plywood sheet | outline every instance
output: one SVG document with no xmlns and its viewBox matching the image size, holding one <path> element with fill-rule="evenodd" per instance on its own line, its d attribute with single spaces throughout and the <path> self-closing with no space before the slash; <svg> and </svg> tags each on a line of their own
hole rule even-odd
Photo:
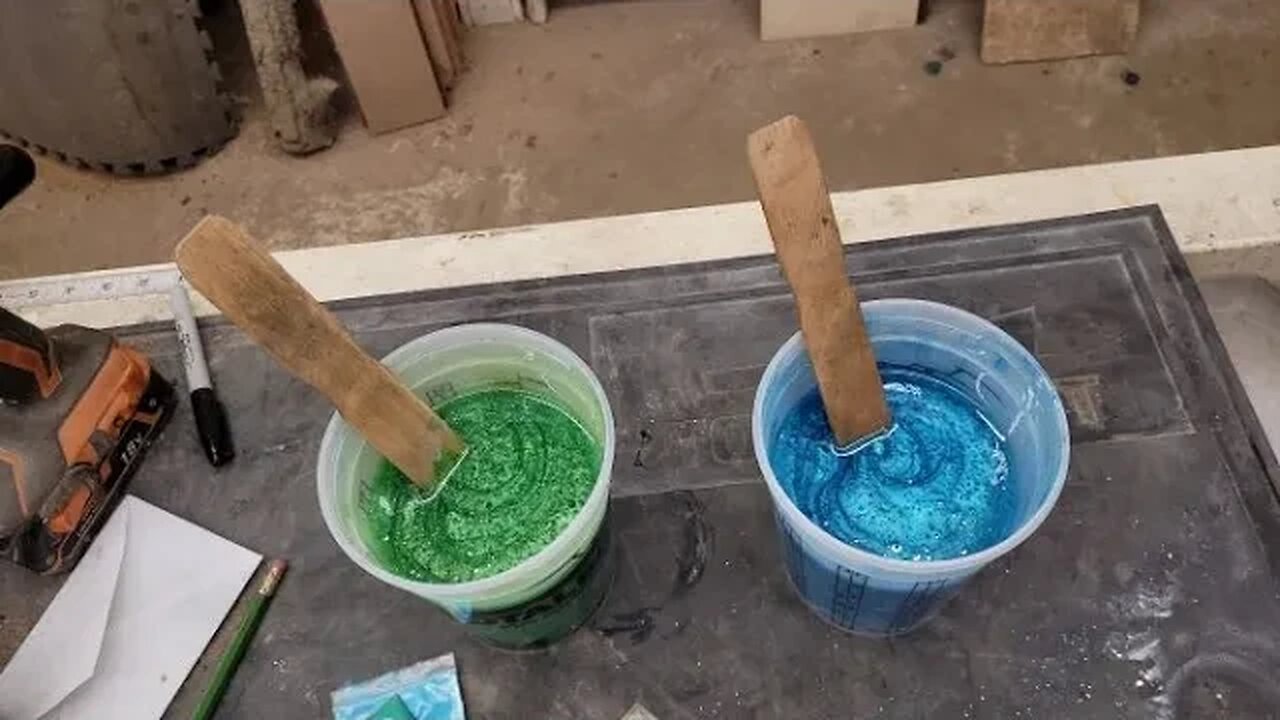
<svg viewBox="0 0 1280 720">
<path fill-rule="evenodd" d="M 1098 54 L 1115 54 L 1127 52 L 1137 32 L 1140 12 L 1140 0 L 986 0 L 981 55 L 986 63 L 1002 63 L 1055 59 Z"/>
</svg>

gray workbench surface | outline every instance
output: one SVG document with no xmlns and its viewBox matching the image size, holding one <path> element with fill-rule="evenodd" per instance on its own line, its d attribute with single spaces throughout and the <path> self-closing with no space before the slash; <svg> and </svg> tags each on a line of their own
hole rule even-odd
<svg viewBox="0 0 1280 720">
<path fill-rule="evenodd" d="M 546 652 L 511 654 L 477 644 L 434 608 L 363 573 L 339 551 L 320 519 L 314 477 L 316 450 L 331 409 L 319 395 L 286 376 L 236 331 L 218 322 L 205 326 L 212 370 L 231 417 L 240 455 L 230 467 L 214 472 L 198 453 L 188 409 L 183 406 L 133 482 L 137 495 L 259 552 L 291 560 L 291 570 L 225 700 L 219 718 L 314 718 L 328 716 L 331 690 L 447 651 L 457 653 L 469 718 L 616 718 L 638 700 L 662 718 L 1274 718 L 1280 716 L 1280 518 L 1275 463 L 1158 211 L 1148 208 L 1083 218 L 875 243 L 849 248 L 848 263 L 864 299 L 908 295 L 967 308 L 1000 324 L 1036 354 L 1057 383 L 1068 406 L 1074 443 L 1070 478 L 1056 510 L 1031 540 L 977 577 L 930 625 L 907 637 L 876 641 L 847 636 L 820 623 L 797 600 L 783 572 L 767 496 L 750 450 L 749 413 L 755 382 L 773 352 L 795 329 L 790 296 L 771 259 L 765 258 L 376 298 L 336 306 L 361 343 L 376 355 L 441 326 L 484 319 L 522 324 L 566 341 L 596 369 L 611 397 L 619 436 L 611 519 L 618 554 L 614 587 L 590 626 Z M 0 573 L 0 656 L 6 659 L 60 584 L 6 567 Z M 125 331 L 169 377 L 179 377 L 175 340 L 169 327 L 148 326 Z"/>
</svg>

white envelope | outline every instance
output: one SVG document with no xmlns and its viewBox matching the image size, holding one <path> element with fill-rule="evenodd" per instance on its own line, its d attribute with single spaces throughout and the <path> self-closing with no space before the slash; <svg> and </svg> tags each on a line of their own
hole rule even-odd
<svg viewBox="0 0 1280 720">
<path fill-rule="evenodd" d="M 158 720 L 260 563 L 261 556 L 130 495 L 121 503 L 0 676 L 0 720 L 85 720 Z"/>
</svg>

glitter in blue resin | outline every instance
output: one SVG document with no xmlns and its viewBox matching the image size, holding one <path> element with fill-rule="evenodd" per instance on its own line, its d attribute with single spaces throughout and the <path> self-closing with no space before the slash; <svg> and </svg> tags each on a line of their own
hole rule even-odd
<svg viewBox="0 0 1280 720">
<path fill-rule="evenodd" d="M 836 449 L 817 389 L 807 396 L 784 418 L 770 453 L 770 462 L 779 482 L 803 514 L 841 541 L 886 557 L 919 561 L 948 559 L 976 553 L 1008 537 L 1015 518 L 1015 494 L 1008 481 L 1009 472 L 1003 440 L 963 394 L 947 383 L 912 370 L 882 366 L 881 373 L 894 424 L 887 432 L 851 451 Z"/>
</svg>

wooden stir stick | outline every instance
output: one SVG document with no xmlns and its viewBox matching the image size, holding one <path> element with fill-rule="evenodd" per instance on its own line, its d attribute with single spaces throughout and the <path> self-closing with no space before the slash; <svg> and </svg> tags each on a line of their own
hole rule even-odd
<svg viewBox="0 0 1280 720">
<path fill-rule="evenodd" d="M 855 293 L 846 272 L 843 249 L 826 184 L 813 142 L 806 125 L 796 116 L 788 116 L 751 134 L 747 148 L 759 196 L 781 268 L 793 291 L 803 337 L 814 368 L 828 421 L 839 444 L 844 447 L 886 428 L 891 421 L 879 374 Z"/>
<path fill-rule="evenodd" d="M 420 487 L 432 487 L 441 480 L 435 477 L 436 463 L 446 453 L 461 453 L 464 446 L 459 437 L 386 367 L 370 356 L 356 344 L 344 326 L 238 226 L 223 217 L 207 216 L 181 241 L 176 250 L 176 263 L 188 281 L 289 371 L 328 397 L 345 419 L 359 431 L 368 442 Z"/>
</svg>

